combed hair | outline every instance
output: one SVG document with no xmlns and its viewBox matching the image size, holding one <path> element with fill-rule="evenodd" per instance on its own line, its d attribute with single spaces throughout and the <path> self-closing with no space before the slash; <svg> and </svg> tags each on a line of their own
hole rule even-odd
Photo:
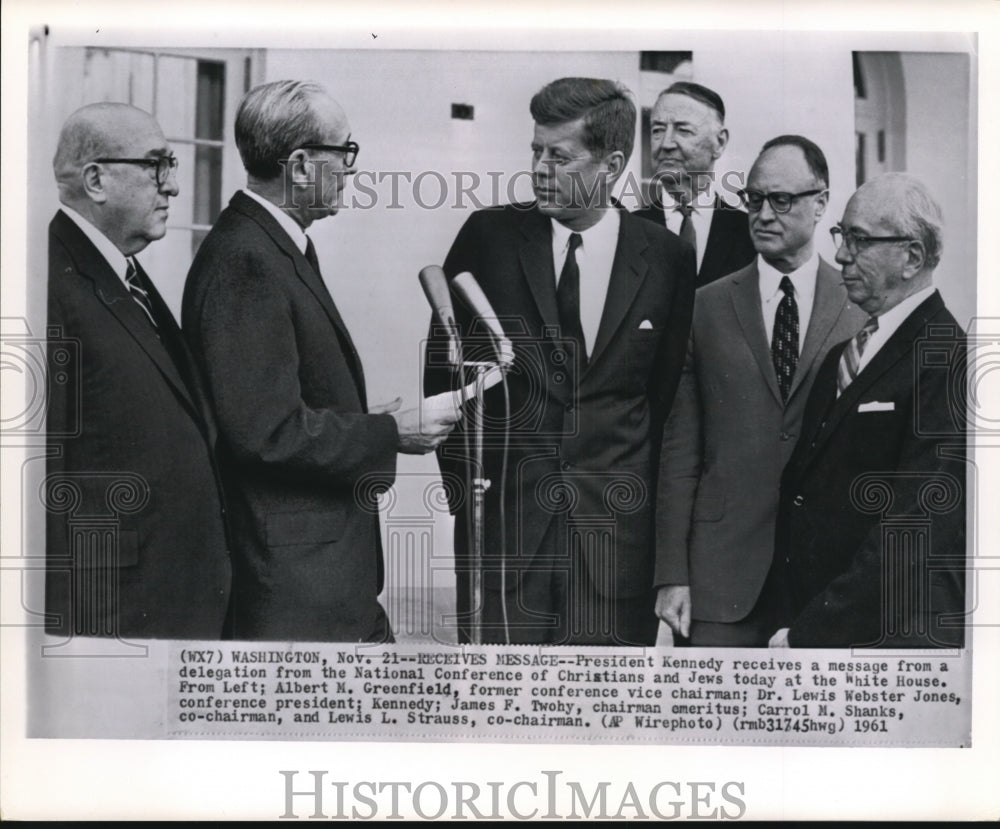
<svg viewBox="0 0 1000 829">
<path fill-rule="evenodd" d="M 262 180 L 273 180 L 281 174 L 280 162 L 304 144 L 323 142 L 322 126 L 312 109 L 312 102 L 315 96 L 327 94 L 322 86 L 313 82 L 282 80 L 261 85 L 249 91 L 239 105 L 235 123 L 235 139 L 242 162 L 248 174 Z"/>
<path fill-rule="evenodd" d="M 582 118 L 584 123 L 583 142 L 589 153 L 601 155 L 615 151 L 622 151 L 627 163 L 634 146 L 636 111 L 630 90 L 622 84 L 611 80 L 582 78 L 562 78 L 547 85 L 531 99 L 530 112 L 535 122 L 544 126 L 562 124 Z"/>
<path fill-rule="evenodd" d="M 825 188 L 829 188 L 829 176 L 828 165 L 823 151 L 812 141 L 800 135 L 782 135 L 771 139 L 764 144 L 759 154 L 761 154 L 770 149 L 781 146 L 792 146 L 797 147 L 803 152 L 808 167 L 816 179 L 822 182 Z"/>
<path fill-rule="evenodd" d="M 928 187 L 922 180 L 908 173 L 894 172 L 880 175 L 863 184 L 858 193 L 870 187 L 876 187 L 884 192 L 883 188 L 891 188 L 894 196 L 892 203 L 884 205 L 884 218 L 899 235 L 919 240 L 924 247 L 927 267 L 934 268 L 939 264 L 943 249 L 943 217 L 941 208 Z"/>
<path fill-rule="evenodd" d="M 683 95 L 698 101 L 714 110 L 719 118 L 720 122 L 724 123 L 725 117 L 725 106 L 722 98 L 714 90 L 697 83 L 685 81 L 677 81 L 659 94 L 658 98 L 668 94 L 676 94 Z"/>
</svg>

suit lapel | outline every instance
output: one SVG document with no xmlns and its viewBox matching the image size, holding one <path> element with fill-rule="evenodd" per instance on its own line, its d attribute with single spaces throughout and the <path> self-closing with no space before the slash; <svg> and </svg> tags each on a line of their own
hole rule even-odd
<svg viewBox="0 0 1000 829">
<path fill-rule="evenodd" d="M 79 227 L 60 211 L 53 222 L 53 231 L 72 254 L 80 274 L 93 284 L 95 295 L 116 321 L 126 330 L 193 413 L 203 419 L 203 413 L 192 398 L 190 391 L 173 360 L 143 311 L 133 299 L 116 273 Z M 147 276 L 146 281 L 155 310 L 164 312 L 170 324 L 176 326 L 172 316 Z"/>
<path fill-rule="evenodd" d="M 698 274 L 718 271 L 722 270 L 722 262 L 728 257 L 732 236 L 728 214 L 717 195 L 702 263 L 698 270 Z"/>
<path fill-rule="evenodd" d="M 522 239 L 519 248 L 519 260 L 531 293 L 545 326 L 554 327 L 559 326 L 550 220 L 533 207 L 525 216 L 521 224 Z"/>
<path fill-rule="evenodd" d="M 778 386 L 770 350 L 770 342 L 765 330 L 761 307 L 759 285 L 759 275 L 756 262 L 741 271 L 731 286 L 731 297 L 737 318 L 743 331 L 744 337 L 757 363 L 765 382 L 780 406 L 784 406 Z"/>
<path fill-rule="evenodd" d="M 802 350 L 789 394 L 789 400 L 794 395 L 808 374 L 810 368 L 816 360 L 823 345 L 827 340 L 845 309 L 848 301 L 845 290 L 836 271 L 820 258 L 816 282 L 812 308 Z"/>
<path fill-rule="evenodd" d="M 809 453 L 810 460 L 822 451 L 824 446 L 847 415 L 856 410 L 860 398 L 891 369 L 902 360 L 912 360 L 914 341 L 927 324 L 944 306 L 939 293 L 935 292 L 911 313 L 872 359 L 829 407 L 824 425 L 815 438 L 815 446 Z"/>
<path fill-rule="evenodd" d="M 346 325 L 339 312 L 321 276 L 315 270 L 287 233 L 269 213 L 262 206 L 242 192 L 238 192 L 233 198 L 231 205 L 258 224 L 277 246 L 291 261 L 298 277 L 316 298 L 323 308 L 337 332 L 344 349 L 346 359 L 363 405 L 366 406 L 365 383 L 360 359 Z"/>
<path fill-rule="evenodd" d="M 648 266 L 643 254 L 647 247 L 644 235 L 636 228 L 633 217 L 621 210 L 619 235 L 602 316 L 588 368 L 598 360 L 620 327 L 646 276 Z"/>
</svg>

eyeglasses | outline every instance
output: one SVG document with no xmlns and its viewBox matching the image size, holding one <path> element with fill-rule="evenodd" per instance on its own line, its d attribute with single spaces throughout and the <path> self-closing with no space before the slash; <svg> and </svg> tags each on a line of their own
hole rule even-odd
<svg viewBox="0 0 1000 829">
<path fill-rule="evenodd" d="M 354 165 L 359 151 L 359 144 L 354 141 L 349 141 L 343 145 L 333 145 L 313 143 L 305 144 L 301 145 L 300 149 L 309 149 L 318 150 L 335 151 L 344 153 L 344 163 L 346 167 L 350 167 Z"/>
<path fill-rule="evenodd" d="M 137 165 L 155 168 L 155 178 L 158 189 L 165 184 L 171 172 L 176 172 L 180 162 L 174 155 L 151 158 L 95 158 L 94 163 L 108 164 L 112 163 Z"/>
<path fill-rule="evenodd" d="M 816 195 L 826 192 L 826 189 L 815 189 L 796 193 L 779 192 L 763 193 L 758 191 L 744 190 L 739 191 L 738 195 L 749 212 L 757 213 L 761 210 L 765 200 L 769 203 L 773 211 L 780 214 L 789 212 L 795 200 L 807 196 Z"/>
<path fill-rule="evenodd" d="M 836 249 L 844 244 L 851 256 L 856 256 L 862 248 L 872 243 L 887 242 L 908 242 L 917 241 L 910 237 L 902 236 L 872 236 L 861 234 L 851 230 L 843 230 L 839 225 L 831 228 L 830 232 Z"/>
</svg>

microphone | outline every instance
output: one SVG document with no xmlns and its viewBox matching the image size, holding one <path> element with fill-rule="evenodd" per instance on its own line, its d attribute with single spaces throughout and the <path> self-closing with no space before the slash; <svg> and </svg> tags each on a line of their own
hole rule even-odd
<svg viewBox="0 0 1000 829">
<path fill-rule="evenodd" d="M 419 279 L 426 297 L 433 311 L 434 316 L 447 331 L 448 343 L 448 362 L 453 365 L 458 365 L 460 361 L 459 335 L 446 276 L 442 268 L 435 265 L 429 265 L 420 270 Z"/>
<path fill-rule="evenodd" d="M 505 369 L 513 363 L 514 355 L 511 341 L 506 336 L 502 326 L 485 294 L 472 274 L 464 271 L 454 278 L 451 283 L 455 292 L 475 315 L 479 317 L 494 339 L 499 364 Z"/>
</svg>

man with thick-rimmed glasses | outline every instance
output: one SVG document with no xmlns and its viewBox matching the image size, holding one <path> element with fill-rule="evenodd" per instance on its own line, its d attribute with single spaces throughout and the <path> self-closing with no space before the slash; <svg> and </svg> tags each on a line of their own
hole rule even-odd
<svg viewBox="0 0 1000 829">
<path fill-rule="evenodd" d="M 48 324 L 55 332 L 49 343 L 50 393 L 47 418 L 50 452 L 47 486 L 48 632 L 69 636 L 220 639 L 230 594 L 231 571 L 224 522 L 222 487 L 215 460 L 215 430 L 206 393 L 174 318 L 135 256 L 165 234 L 169 200 L 177 194 L 176 161 L 157 122 L 145 112 L 123 104 L 103 103 L 83 107 L 68 118 L 61 132 L 53 164 L 62 207 L 50 224 Z"/>
<path fill-rule="evenodd" d="M 239 104 L 234 135 L 247 175 L 247 188 L 236 193 L 199 249 L 185 285 L 182 315 L 184 333 L 205 372 L 219 420 L 227 478 L 231 487 L 234 534 L 234 634 L 243 639 L 315 641 L 389 641 L 393 635 L 378 597 L 384 579 L 378 516 L 361 492 L 373 474 L 388 488 L 394 479 L 397 452 L 427 453 L 447 436 L 458 413 L 400 408 L 399 402 L 369 407 L 360 358 L 320 270 L 319 258 L 306 232 L 315 221 L 337 214 L 346 178 L 353 174 L 358 151 L 343 109 L 317 83 L 278 81 L 253 88 Z M 335 292 L 337 276 L 327 273 Z"/>
<path fill-rule="evenodd" d="M 798 436 L 805 402 L 817 369 L 829 348 L 859 330 L 864 318 L 850 302 L 836 270 L 820 259 L 814 248 L 814 232 L 827 206 L 829 180 L 827 164 L 821 149 L 803 136 L 787 135 L 767 141 L 751 169 L 742 198 L 749 214 L 749 229 L 758 256 L 752 264 L 700 289 L 696 296 L 689 352 L 676 401 L 665 431 L 658 493 L 657 562 L 657 614 L 673 629 L 675 640 L 687 638 L 696 646 L 764 647 L 782 619 L 783 592 L 771 571 L 780 474 Z"/>
<path fill-rule="evenodd" d="M 831 350 L 820 369 L 807 402 L 799 441 L 782 477 L 775 558 L 791 614 L 770 639 L 771 646 L 918 648 L 960 647 L 964 641 L 965 522 L 966 354 L 964 334 L 934 286 L 933 275 L 942 255 L 942 214 L 928 187 L 911 175 L 890 172 L 866 183 L 850 198 L 839 226 L 832 228 L 848 298 L 868 317 L 859 334 Z"/>
</svg>

